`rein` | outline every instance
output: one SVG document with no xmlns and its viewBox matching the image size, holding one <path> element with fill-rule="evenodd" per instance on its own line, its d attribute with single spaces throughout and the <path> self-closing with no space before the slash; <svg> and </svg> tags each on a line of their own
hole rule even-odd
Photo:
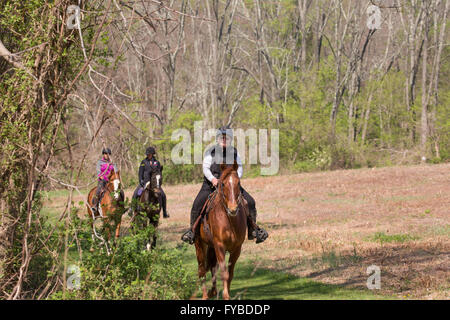
<svg viewBox="0 0 450 320">
<path fill-rule="evenodd" d="M 117 180 L 119 180 L 119 186 L 117 190 L 114 190 L 115 187 L 114 182 L 117 179 L 108 179 L 108 182 L 105 188 L 105 192 L 107 191 L 110 193 L 114 193 L 114 198 L 117 193 L 117 197 L 121 196 L 120 195 L 120 193 L 123 189 L 121 175 L 119 175 Z"/>
</svg>

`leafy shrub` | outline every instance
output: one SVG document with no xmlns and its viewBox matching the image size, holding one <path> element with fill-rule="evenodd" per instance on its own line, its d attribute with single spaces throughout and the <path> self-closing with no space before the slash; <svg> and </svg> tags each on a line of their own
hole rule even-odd
<svg viewBox="0 0 450 320">
<path fill-rule="evenodd" d="M 318 147 L 312 151 L 308 156 L 308 160 L 313 163 L 314 163 L 316 167 L 322 169 L 326 169 L 330 167 L 332 161 L 331 154 L 329 148 L 324 148 Z"/>
<path fill-rule="evenodd" d="M 81 274 L 80 287 L 75 290 L 69 290 L 64 294 L 62 290 L 53 294 L 49 299 L 171 299 L 185 299 L 190 297 L 196 285 L 196 279 L 186 271 L 180 258 L 185 247 L 173 249 L 156 248 L 150 251 L 145 250 L 145 245 L 154 232 L 153 227 L 150 226 L 142 230 L 136 231 L 135 234 L 120 238 L 111 255 L 107 255 L 104 250 L 98 249 L 91 252 L 83 253 L 83 260 L 79 265 Z M 83 241 L 89 241 L 86 237 Z"/>
</svg>

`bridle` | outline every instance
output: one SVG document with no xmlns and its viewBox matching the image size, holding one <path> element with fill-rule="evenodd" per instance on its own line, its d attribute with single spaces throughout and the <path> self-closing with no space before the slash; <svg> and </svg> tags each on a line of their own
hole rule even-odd
<svg viewBox="0 0 450 320">
<path fill-rule="evenodd" d="M 242 202 L 242 193 L 243 192 L 239 191 L 238 200 L 238 205 L 236 210 L 234 213 L 227 207 L 226 202 L 225 195 L 223 191 L 224 185 L 223 181 L 220 179 L 219 178 L 218 184 L 217 191 L 220 196 L 220 201 L 225 210 L 228 216 L 236 217 L 239 212 Z"/>
<path fill-rule="evenodd" d="M 114 193 L 114 198 L 117 199 L 119 198 L 122 184 L 121 177 L 121 175 L 114 171 L 111 172 L 115 173 L 113 174 L 119 177 L 115 179 L 109 179 L 107 189 L 110 192 Z M 112 190 L 110 190 L 110 185 L 112 185 Z"/>
<path fill-rule="evenodd" d="M 145 190 L 154 194 L 155 194 L 155 190 L 154 192 L 155 186 L 157 189 L 161 189 L 161 172 L 159 171 L 152 171 L 150 178 L 150 181 L 148 181 L 145 187 Z M 153 183 L 153 178 L 157 179 L 156 180 L 156 187 Z M 159 174 L 159 179 L 158 177 Z"/>
</svg>

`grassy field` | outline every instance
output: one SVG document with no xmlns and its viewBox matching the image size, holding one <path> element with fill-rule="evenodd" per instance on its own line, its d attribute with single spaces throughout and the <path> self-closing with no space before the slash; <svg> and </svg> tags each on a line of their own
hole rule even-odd
<svg viewBox="0 0 450 320">
<path fill-rule="evenodd" d="M 260 260 L 252 260 L 248 257 L 242 254 L 235 269 L 235 273 L 231 288 L 230 299 L 248 299 L 252 300 L 273 299 L 292 299 L 299 300 L 303 299 L 314 300 L 361 299 L 396 299 L 396 296 L 381 295 L 366 289 L 358 289 L 346 288 L 340 285 L 328 284 L 302 277 L 297 276 L 285 271 L 274 270 L 262 267 Z M 184 264 L 196 275 L 197 273 L 197 262 L 194 249 L 192 246 L 183 257 Z M 201 290 L 199 286 L 197 291 L 193 293 L 192 299 L 201 299 Z M 208 290 L 211 285 L 211 276 L 208 272 L 207 279 Z M 219 275 L 218 286 L 219 291 L 223 288 Z M 165 246 L 174 244 L 165 242 Z"/>
<path fill-rule="evenodd" d="M 237 299 L 430 299 L 450 299 L 450 164 L 432 165 L 333 171 L 282 176 L 243 179 L 242 185 L 256 200 L 258 212 L 258 222 L 269 231 L 270 237 L 262 244 L 246 241 L 236 269 L 230 295 Z M 171 247 L 181 245 L 179 238 L 188 225 L 190 208 L 200 185 L 164 186 L 168 199 L 170 219 L 161 219 L 160 234 L 160 245 Z M 55 217 L 65 205 L 66 192 L 48 192 L 43 211 Z M 378 265 L 381 270 L 381 290 L 368 290 L 366 268 L 371 265 Z M 197 269 L 194 248 L 190 246 L 183 259 L 195 275 Z M 85 195 L 74 194 L 74 202 L 84 201 Z M 133 189 L 131 185 L 126 194 L 129 198 Z M 124 216 L 124 226 L 129 218 Z"/>
</svg>

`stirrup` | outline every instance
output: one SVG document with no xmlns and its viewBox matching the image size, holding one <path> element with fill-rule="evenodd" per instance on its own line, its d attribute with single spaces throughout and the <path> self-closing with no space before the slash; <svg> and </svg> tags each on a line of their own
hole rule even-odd
<svg viewBox="0 0 450 320">
<path fill-rule="evenodd" d="M 256 233 L 256 243 L 260 243 L 264 241 L 268 238 L 268 234 L 267 231 L 261 228 L 258 228 L 255 233 Z"/>
<path fill-rule="evenodd" d="M 181 240 L 192 245 L 194 242 L 194 237 L 195 237 L 192 231 L 193 230 L 189 230 L 183 234 L 181 238 Z"/>
<path fill-rule="evenodd" d="M 248 232 L 248 240 L 250 240 L 250 241 L 255 239 L 256 237 L 256 231 L 254 230 L 250 231 L 252 232 Z"/>
</svg>

